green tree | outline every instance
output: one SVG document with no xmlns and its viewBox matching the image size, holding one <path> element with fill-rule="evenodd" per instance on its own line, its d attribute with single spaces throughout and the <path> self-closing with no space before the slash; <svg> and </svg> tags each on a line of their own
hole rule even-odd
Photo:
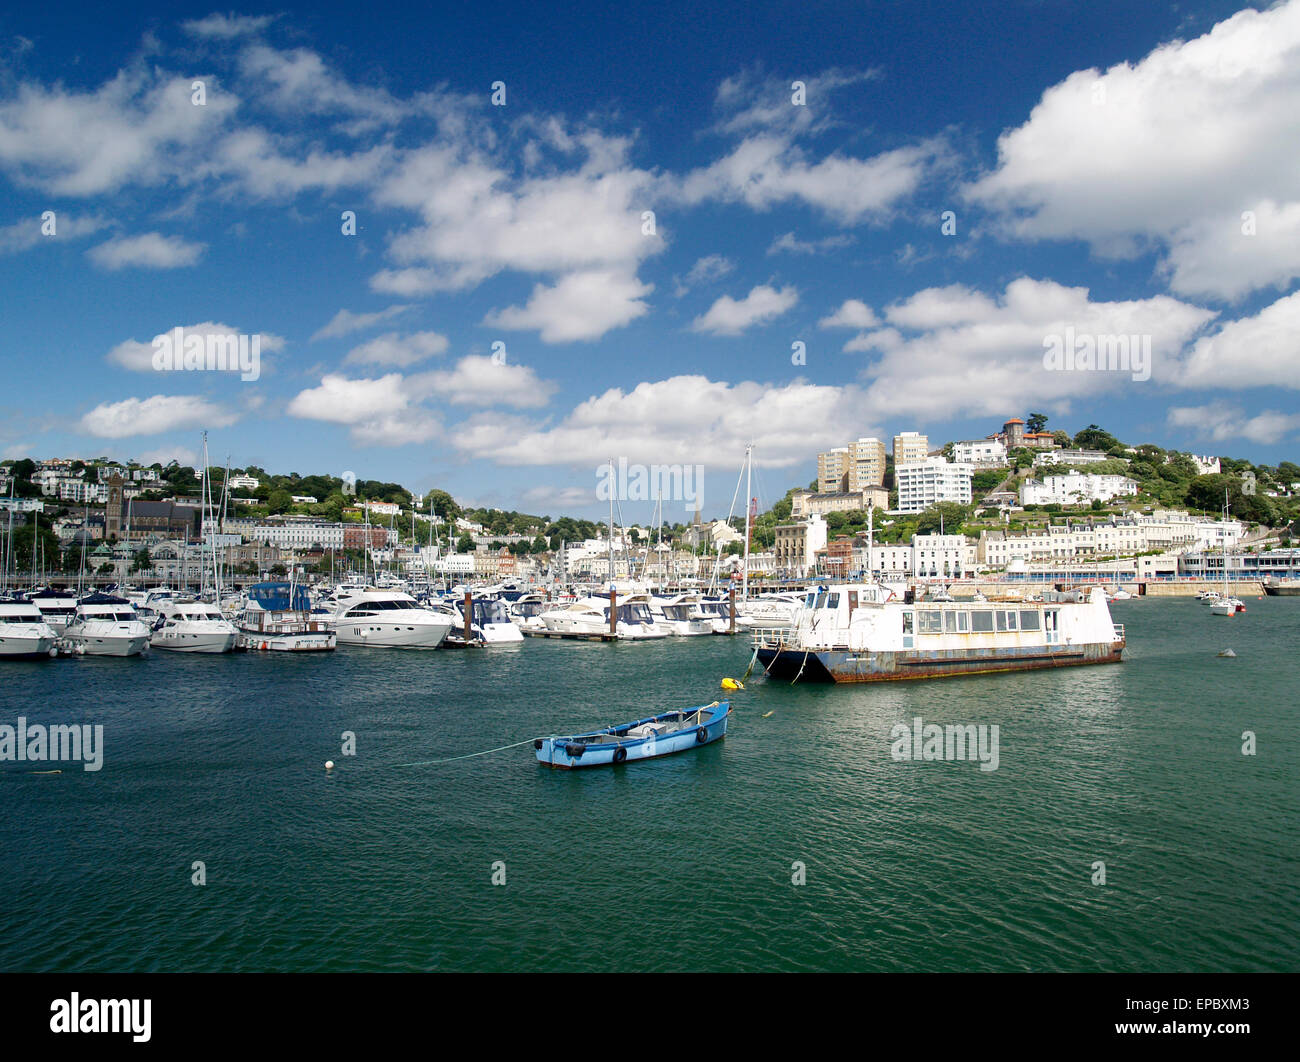
<svg viewBox="0 0 1300 1062">
<path fill-rule="evenodd" d="M 1091 424 L 1087 427 L 1074 435 L 1074 443 L 1077 448 L 1108 451 L 1115 447 L 1122 447 L 1118 440 L 1111 434 L 1095 424 Z"/>
<path fill-rule="evenodd" d="M 971 508 L 957 503 L 945 502 L 931 507 L 916 516 L 916 534 L 930 534 L 942 532 L 946 534 L 961 534 L 962 526 L 971 514 Z"/>
<path fill-rule="evenodd" d="M 464 532 L 458 540 L 456 548 L 458 553 L 471 553 L 475 551 L 475 545 L 470 533 Z"/>
<path fill-rule="evenodd" d="M 287 512 L 293 504 L 290 494 L 285 489 L 276 489 L 270 493 L 267 502 L 268 513 L 273 515 Z"/>
<path fill-rule="evenodd" d="M 1026 418 L 1025 429 L 1028 433 L 1035 434 L 1043 432 L 1048 421 L 1048 416 L 1039 412 L 1033 412 Z"/>
<path fill-rule="evenodd" d="M 33 566 L 33 543 L 36 542 L 35 551 L 35 563 L 37 568 L 45 567 L 52 568 L 57 566 L 60 556 L 61 545 L 58 538 L 48 526 L 40 526 L 39 533 L 35 530 L 33 524 L 29 523 L 19 527 L 15 527 L 13 533 L 13 565 L 18 573 L 30 572 Z"/>
</svg>

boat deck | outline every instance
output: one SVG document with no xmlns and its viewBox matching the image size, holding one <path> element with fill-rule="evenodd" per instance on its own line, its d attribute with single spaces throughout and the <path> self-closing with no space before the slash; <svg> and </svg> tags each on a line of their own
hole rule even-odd
<svg viewBox="0 0 1300 1062">
<path fill-rule="evenodd" d="M 623 640 L 616 634 L 611 634 L 607 632 L 577 632 L 523 629 L 522 633 L 527 637 L 551 638 L 558 639 L 594 641 L 614 641 Z"/>
</svg>

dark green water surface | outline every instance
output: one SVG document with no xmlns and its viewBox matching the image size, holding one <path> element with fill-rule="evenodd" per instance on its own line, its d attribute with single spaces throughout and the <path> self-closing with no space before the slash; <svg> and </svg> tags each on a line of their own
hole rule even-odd
<svg viewBox="0 0 1300 1062">
<path fill-rule="evenodd" d="M 328 656 L 257 655 L 67 660 L 0 664 L 0 723 L 98 723 L 104 725 L 104 769 L 36 776 L 31 764 L 0 763 L 0 969 L 9 971 L 850 970 L 1294 970 L 1300 967 L 1300 599 L 1249 600 L 1247 615 L 1223 620 L 1192 600 L 1125 602 L 1112 607 L 1131 645 L 1123 665 L 878 686 L 797 686 L 753 680 L 738 694 L 727 740 L 659 762 L 582 772 L 551 771 L 536 764 L 531 745 L 444 765 L 394 766 L 598 726 L 716 699 L 722 677 L 742 674 L 751 654 L 746 638 L 703 638 L 617 645 L 530 641 L 517 649 L 423 653 L 343 648 Z M 890 756 L 889 728 L 920 715 L 926 723 L 998 725 L 1000 766 L 989 773 L 972 762 L 898 762 Z M 355 732 L 357 755 L 341 754 L 342 732 Z M 1241 754 L 1245 730 L 1256 734 L 1257 755 Z M 206 885 L 191 884 L 194 861 L 206 863 Z M 504 862 L 505 885 L 492 885 L 494 862 Z M 1106 884 L 1093 884 L 1095 862 L 1105 862 Z"/>
</svg>

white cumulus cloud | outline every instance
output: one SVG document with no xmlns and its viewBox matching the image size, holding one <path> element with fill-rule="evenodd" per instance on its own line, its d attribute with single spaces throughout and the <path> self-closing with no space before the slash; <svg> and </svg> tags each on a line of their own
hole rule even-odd
<svg viewBox="0 0 1300 1062">
<path fill-rule="evenodd" d="M 767 324 L 795 306 L 798 301 L 798 292 L 792 285 L 778 289 L 766 284 L 754 287 L 742 300 L 736 300 L 729 296 L 723 296 L 716 300 L 706 313 L 696 318 L 691 325 L 693 331 L 718 335 L 737 336 L 752 326 Z"/>
</svg>

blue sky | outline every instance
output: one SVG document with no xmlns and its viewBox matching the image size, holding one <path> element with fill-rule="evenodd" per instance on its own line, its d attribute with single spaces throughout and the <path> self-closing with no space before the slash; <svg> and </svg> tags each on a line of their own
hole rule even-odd
<svg viewBox="0 0 1300 1062">
<path fill-rule="evenodd" d="M 206 427 L 214 459 L 284 471 L 343 473 L 448 490 L 464 502 L 549 513 L 598 514 L 596 466 L 607 459 L 705 466 L 705 509 L 726 511 L 746 442 L 754 442 L 764 504 L 814 477 L 816 451 L 865 435 L 923 430 L 933 442 L 982 436 L 1035 409 L 1071 433 L 1095 421 L 1126 439 L 1271 463 L 1298 456 L 1300 370 L 1300 1 L 1255 9 L 1220 3 L 1135 5 L 1044 1 L 979 5 L 791 3 L 699 11 L 699 5 L 484 5 L 456 10 L 247 8 L 182 19 L 166 8 L 117 11 L 57 4 L 0 15 L 0 271 L 6 394 L 2 454 L 193 460 Z M 261 336 L 261 376 L 153 370 L 151 339 L 175 327 Z M 1043 364 L 1046 339 L 1071 334 L 1150 336 L 1150 372 L 1051 370 Z M 356 235 L 343 234 L 342 212 L 356 212 Z"/>
</svg>

